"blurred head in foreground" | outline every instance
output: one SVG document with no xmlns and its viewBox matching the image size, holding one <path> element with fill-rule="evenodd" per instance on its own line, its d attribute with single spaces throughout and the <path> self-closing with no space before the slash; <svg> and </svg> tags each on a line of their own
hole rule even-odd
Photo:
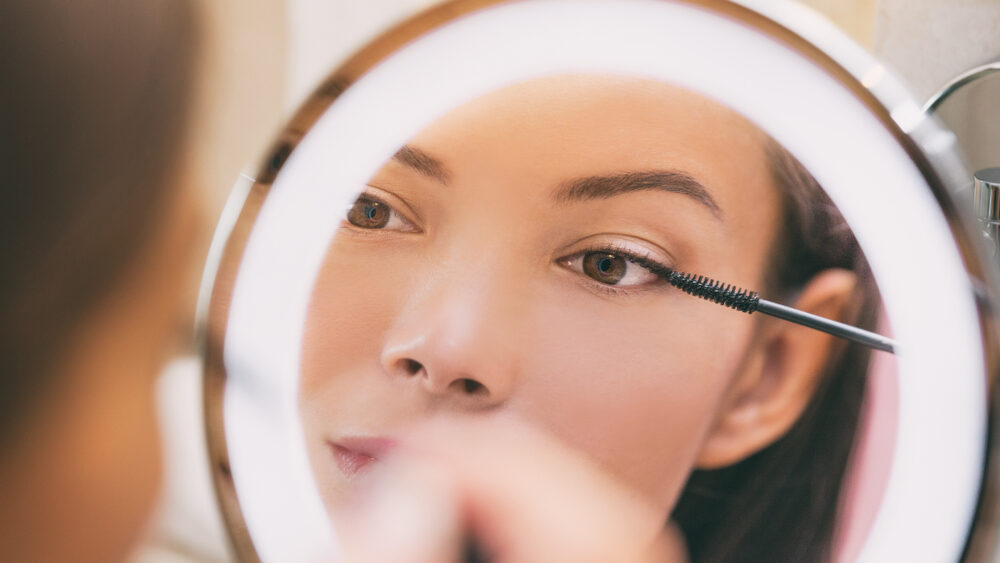
<svg viewBox="0 0 1000 563">
<path fill-rule="evenodd" d="M 4 363 L 0 379 L 0 551 L 7 561 L 109 561 L 124 558 L 141 531 L 156 495 L 159 476 L 159 446 L 153 397 L 154 381 L 179 333 L 182 291 L 192 256 L 193 200 L 181 186 L 185 180 L 180 156 L 192 84 L 195 32 L 192 6 L 181 0 L 111 1 L 8 0 L 0 4 L 0 257 L 0 355 Z"/>
</svg>

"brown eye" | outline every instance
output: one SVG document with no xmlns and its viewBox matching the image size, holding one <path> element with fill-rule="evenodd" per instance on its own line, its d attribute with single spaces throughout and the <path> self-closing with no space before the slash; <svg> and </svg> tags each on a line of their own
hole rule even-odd
<svg viewBox="0 0 1000 563">
<path fill-rule="evenodd" d="M 366 197 L 362 197 L 356 200 L 356 201 L 348 212 L 347 219 L 351 224 L 364 229 L 380 229 L 385 227 L 388 223 L 391 217 L 392 211 L 386 204 Z"/>
<path fill-rule="evenodd" d="M 618 255 L 605 252 L 589 252 L 584 255 L 582 263 L 583 272 L 590 277 L 602 283 L 613 285 L 617 284 L 622 280 L 626 273 L 628 264 L 626 259 Z"/>
</svg>

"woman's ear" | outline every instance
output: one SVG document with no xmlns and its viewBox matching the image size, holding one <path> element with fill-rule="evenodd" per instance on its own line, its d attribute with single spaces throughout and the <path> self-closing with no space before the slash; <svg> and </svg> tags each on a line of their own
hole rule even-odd
<svg viewBox="0 0 1000 563">
<path fill-rule="evenodd" d="M 728 389 L 716 418 L 696 461 L 697 468 L 710 469 L 731 465 L 759 451 L 782 437 L 798 419 L 811 399 L 832 354 L 839 344 L 834 337 L 819 331 L 781 320 L 768 318 L 760 326 L 757 342 L 744 365 Z M 858 277 L 851 271 L 840 269 L 829 269 L 819 273 L 808 282 L 794 306 L 798 309 L 845 323 Z"/>
</svg>

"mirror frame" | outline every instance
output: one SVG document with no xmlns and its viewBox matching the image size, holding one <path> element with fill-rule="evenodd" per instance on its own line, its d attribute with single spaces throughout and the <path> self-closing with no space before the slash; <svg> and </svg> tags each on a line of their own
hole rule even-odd
<svg viewBox="0 0 1000 563">
<path fill-rule="evenodd" d="M 970 278 L 983 281 L 977 298 L 990 396 L 989 423 L 991 428 L 978 507 L 962 559 L 984 562 L 997 553 L 1000 539 L 1000 488 L 996 468 L 1000 460 L 993 442 L 997 434 L 995 410 L 999 399 L 995 382 L 1000 371 L 997 318 L 986 288 L 995 286 L 995 274 L 978 253 L 968 211 L 953 200 L 950 187 L 958 185 L 965 171 L 955 166 L 951 144 L 941 142 L 940 130 L 931 117 L 910 112 L 911 98 L 892 80 L 883 80 L 884 70 L 859 77 L 849 63 L 854 53 L 845 52 L 842 36 L 832 36 L 821 26 L 810 27 L 808 18 L 800 11 L 787 16 L 777 13 L 781 7 L 748 1 L 741 5 L 729 0 L 663 0 L 693 6 L 733 19 L 782 43 L 848 88 L 892 135 L 921 172 L 946 218 Z M 222 354 L 232 286 L 252 227 L 272 185 L 286 160 L 317 120 L 361 76 L 408 43 L 463 16 L 510 0 L 452 0 L 419 14 L 386 31 L 333 71 L 299 108 L 258 163 L 252 175 L 242 175 L 233 190 L 215 234 L 203 278 L 197 316 L 198 340 L 203 359 L 204 411 L 210 468 L 218 502 L 234 548 L 241 561 L 260 561 L 242 513 L 232 477 L 223 416 L 223 399 L 227 378 Z"/>
</svg>

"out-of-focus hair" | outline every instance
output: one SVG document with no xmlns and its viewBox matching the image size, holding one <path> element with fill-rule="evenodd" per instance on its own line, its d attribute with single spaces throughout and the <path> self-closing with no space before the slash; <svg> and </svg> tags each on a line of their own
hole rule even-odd
<svg viewBox="0 0 1000 563">
<path fill-rule="evenodd" d="M 0 448 L 19 425 L 22 414 L 43 398 L 46 388 L 57 384 L 55 366 L 81 320 L 106 296 L 148 242 L 171 189 L 192 94 L 195 44 L 198 36 L 192 4 L 186 0 L 3 0 L 0 4 L 0 285 Z"/>
</svg>

